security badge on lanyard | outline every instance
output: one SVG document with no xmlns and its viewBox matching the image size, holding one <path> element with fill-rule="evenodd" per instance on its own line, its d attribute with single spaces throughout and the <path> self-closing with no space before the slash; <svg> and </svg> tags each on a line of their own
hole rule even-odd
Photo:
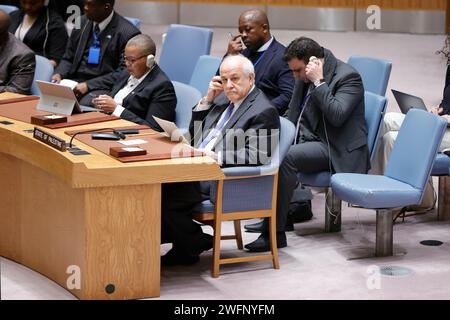
<svg viewBox="0 0 450 320">
<path fill-rule="evenodd" d="M 100 63 L 100 40 L 99 38 L 100 30 L 97 23 L 93 35 L 93 41 L 92 45 L 89 49 L 88 60 L 88 64 L 92 64 L 97 65 Z"/>
</svg>

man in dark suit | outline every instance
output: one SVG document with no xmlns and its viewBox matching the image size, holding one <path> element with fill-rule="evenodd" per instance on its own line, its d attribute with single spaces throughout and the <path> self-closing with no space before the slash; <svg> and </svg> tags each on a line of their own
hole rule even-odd
<svg viewBox="0 0 450 320">
<path fill-rule="evenodd" d="M 15 11 L 10 14 L 11 18 L 11 24 L 9 31 L 22 41 L 32 50 L 38 55 L 44 56 L 49 59 L 55 68 L 64 54 L 68 38 L 64 21 L 57 13 L 45 5 L 45 0 L 21 0 L 21 6 L 20 10 Z"/>
<path fill-rule="evenodd" d="M 239 18 L 239 35 L 232 37 L 229 43 L 227 54 L 236 54 L 240 53 L 251 60 L 254 65 L 256 77 L 255 80 L 257 87 L 262 90 L 267 97 L 278 110 L 280 115 L 283 115 L 287 108 L 292 95 L 294 84 L 294 79 L 289 69 L 287 64 L 283 59 L 285 47 L 281 44 L 271 35 L 269 22 L 266 13 L 260 10 L 255 10 L 244 11 Z M 243 50 L 243 43 L 247 47 Z"/>
<path fill-rule="evenodd" d="M 364 113 L 364 90 L 361 78 L 357 71 L 347 64 L 335 58 L 331 51 L 323 48 L 312 39 L 301 37 L 293 41 L 288 47 L 284 57 L 297 80 L 292 99 L 286 116 L 297 128 L 295 141 L 281 165 L 279 172 L 277 203 L 277 235 L 278 247 L 283 247 L 287 245 L 284 230 L 288 213 L 289 204 L 294 190 L 297 185 L 297 173 L 314 173 L 324 171 L 358 173 L 366 173 L 370 166 L 370 161 L 367 143 L 367 131 Z M 270 250 L 267 229 L 267 223 L 265 223 L 260 237 L 252 243 L 246 246 L 247 250 L 258 252 Z"/>
<path fill-rule="evenodd" d="M 122 55 L 125 46 L 129 39 L 141 32 L 128 21 L 113 10 L 114 0 L 84 0 L 84 11 L 85 15 L 81 19 L 81 28 L 73 30 L 65 53 L 51 80 L 58 82 L 64 79 L 70 79 L 79 82 L 74 91 L 82 105 L 89 105 L 94 95 L 105 93 L 105 91 L 91 92 L 96 86 L 98 81 L 102 81 L 101 77 L 110 73 L 123 66 Z M 88 95 L 89 91 L 93 95 Z"/>
<path fill-rule="evenodd" d="M 34 75 L 36 63 L 35 62 L 35 54 L 24 44 L 10 33 L 8 31 L 10 24 L 10 17 L 4 12 L 0 10 L 0 93 L 5 92 L 28 94 L 31 87 Z"/>
<path fill-rule="evenodd" d="M 170 80 L 155 62 L 156 47 L 154 41 L 147 35 L 140 34 L 129 40 L 125 49 L 125 54 L 124 58 L 127 69 L 109 75 L 104 77 L 105 81 L 99 83 L 98 89 L 106 90 L 110 90 L 110 95 L 101 95 L 97 98 L 93 99 L 93 105 L 104 110 L 104 111 L 127 120 L 140 124 L 148 125 L 154 129 L 159 131 L 163 131 L 152 117 L 155 116 L 170 121 L 175 121 L 175 111 L 177 100 L 173 86 Z"/>
<path fill-rule="evenodd" d="M 277 111 L 270 103 L 262 92 L 254 86 L 254 71 L 252 63 L 246 58 L 242 56 L 228 56 L 223 62 L 220 68 L 220 76 L 214 77 L 210 84 L 207 96 L 202 99 L 193 111 L 190 128 L 191 135 L 195 146 L 214 158 L 224 167 L 243 165 L 260 165 L 264 161 L 270 160 L 270 150 L 279 140 L 271 141 L 271 137 L 277 137 L 280 126 L 279 117 Z M 212 247 L 212 237 L 202 232 L 201 227 L 192 220 L 192 210 L 194 206 L 209 197 L 209 183 L 197 183 L 164 184 L 162 192 L 162 242 L 173 242 L 173 247 L 162 259 L 162 265 L 192 264 L 198 261 L 200 253 Z M 259 146 L 267 144 L 254 145 L 263 139 L 273 143 L 265 151 Z M 246 141 L 242 144 L 230 143 L 236 136 L 239 141 Z"/>
</svg>

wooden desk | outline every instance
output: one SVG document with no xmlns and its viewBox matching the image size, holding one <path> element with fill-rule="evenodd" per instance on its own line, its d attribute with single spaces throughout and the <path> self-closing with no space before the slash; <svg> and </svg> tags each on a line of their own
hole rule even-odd
<svg viewBox="0 0 450 320">
<path fill-rule="evenodd" d="M 22 131 L 35 126 L 0 117 L 0 121 L 9 120 L 15 124 L 0 126 L 0 255 L 24 265 L 48 277 L 67 289 L 80 279 L 81 288 L 68 290 L 80 299 L 130 299 L 160 296 L 160 217 L 161 183 L 218 179 L 224 178 L 220 167 L 209 158 L 175 159 L 124 164 L 77 141 L 76 145 L 92 154 L 83 156 L 75 156 L 67 152 L 60 152 L 32 138 L 32 134 Z M 118 120 L 105 123 L 80 126 L 74 129 L 84 129 L 109 126 L 114 127 L 135 125 L 127 121 Z M 55 135 L 70 140 L 65 134 L 66 129 L 48 130 Z M 110 289 L 114 287 L 114 292 L 106 293 Z"/>
</svg>

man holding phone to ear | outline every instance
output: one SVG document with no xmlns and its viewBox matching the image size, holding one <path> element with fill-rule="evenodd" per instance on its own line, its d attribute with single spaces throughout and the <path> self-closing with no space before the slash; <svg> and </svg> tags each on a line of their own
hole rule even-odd
<svg viewBox="0 0 450 320">
<path fill-rule="evenodd" d="M 232 55 L 241 54 L 246 57 L 253 63 L 255 70 L 255 84 L 267 97 L 273 106 L 277 108 L 280 115 L 283 115 L 287 108 L 292 95 L 294 84 L 294 79 L 289 69 L 287 64 L 283 59 L 283 54 L 286 48 L 271 35 L 269 22 L 266 13 L 260 10 L 254 9 L 241 13 L 239 20 L 239 35 L 234 36 L 230 34 L 231 38 L 228 46 L 227 55 Z"/>
<path fill-rule="evenodd" d="M 322 47 L 315 41 L 309 38 L 302 37 L 294 40 L 287 48 L 284 57 L 297 80 L 296 84 L 286 117 L 296 125 L 296 134 L 294 143 L 290 148 L 280 167 L 279 172 L 277 203 L 277 240 L 281 246 L 286 246 L 285 226 L 291 197 L 298 183 L 297 173 L 303 173 L 312 174 L 325 171 L 331 172 L 366 173 L 370 166 L 370 161 L 367 143 L 367 131 L 365 119 L 364 90 L 361 78 L 357 71 L 349 65 L 339 60 L 328 50 Z M 256 252 L 270 251 L 267 221 L 262 226 L 261 235 L 257 240 L 245 247 L 249 250 Z"/>
<path fill-rule="evenodd" d="M 153 116 L 170 121 L 175 121 L 175 111 L 177 100 L 173 86 L 170 80 L 155 62 L 156 47 L 154 41 L 147 35 L 140 34 L 129 40 L 125 48 L 124 55 L 124 60 L 126 65 L 126 69 L 106 76 L 103 81 L 99 82 L 99 88 L 110 91 L 110 95 L 100 95 L 92 100 L 92 104 L 103 111 L 133 122 L 140 124 L 148 125 L 154 129 L 162 132 L 162 130 L 153 118 Z"/>
</svg>

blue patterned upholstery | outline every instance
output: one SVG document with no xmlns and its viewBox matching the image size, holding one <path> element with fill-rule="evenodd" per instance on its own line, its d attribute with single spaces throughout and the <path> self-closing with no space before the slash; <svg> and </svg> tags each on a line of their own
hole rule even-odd
<svg viewBox="0 0 450 320">
<path fill-rule="evenodd" d="M 432 171 L 432 176 L 442 176 L 449 175 L 450 163 L 450 157 L 442 153 L 438 153 L 435 160 Z"/>
</svg>

